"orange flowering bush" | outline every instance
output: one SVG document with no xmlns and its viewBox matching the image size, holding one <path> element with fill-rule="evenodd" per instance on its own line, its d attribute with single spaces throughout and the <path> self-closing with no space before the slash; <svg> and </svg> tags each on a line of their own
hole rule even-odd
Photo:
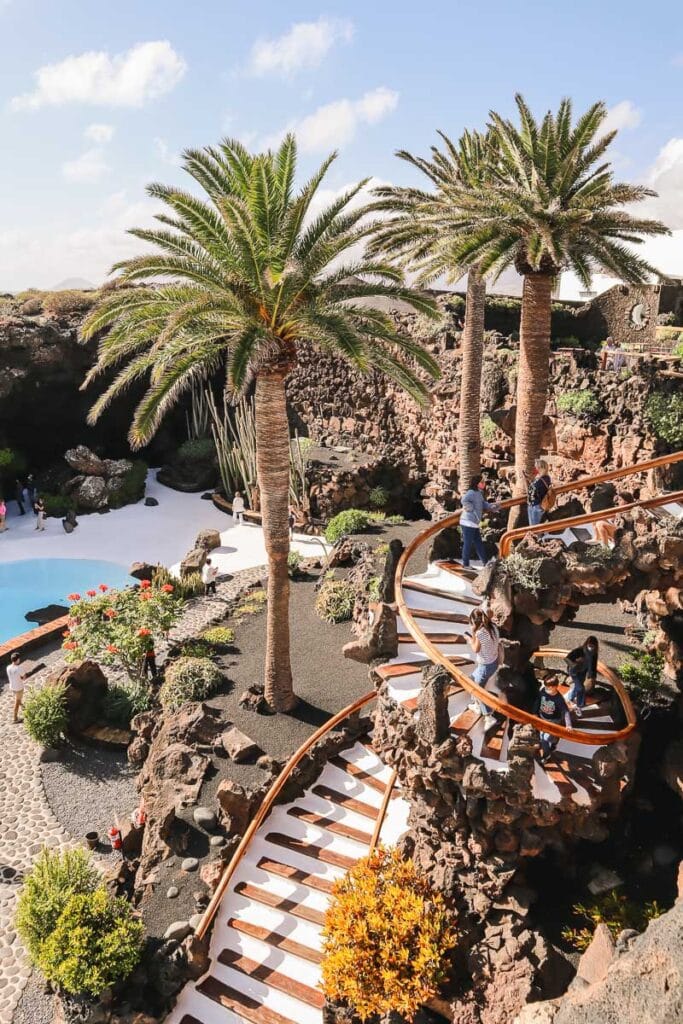
<svg viewBox="0 0 683 1024">
<path fill-rule="evenodd" d="M 433 996 L 446 975 L 445 956 L 457 941 L 453 920 L 442 899 L 417 872 L 412 860 L 403 859 L 397 850 L 388 851 L 381 848 L 359 862 L 335 885 L 324 926 L 323 988 L 328 998 L 350 1005 L 362 1021 L 393 1011 L 411 1019 L 420 1007 Z"/>
</svg>

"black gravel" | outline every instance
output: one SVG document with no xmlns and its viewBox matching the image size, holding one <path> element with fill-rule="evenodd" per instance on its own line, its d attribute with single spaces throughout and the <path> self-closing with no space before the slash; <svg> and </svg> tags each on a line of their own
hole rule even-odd
<svg viewBox="0 0 683 1024">
<path fill-rule="evenodd" d="M 73 744 L 62 751 L 58 761 L 42 764 L 43 782 L 48 802 L 53 812 L 65 829 L 76 839 L 84 841 L 85 833 L 95 830 L 99 832 L 101 840 L 97 853 L 114 857 L 105 835 L 117 816 L 122 820 L 129 817 L 138 802 L 134 781 L 137 773 L 127 763 L 125 751 L 111 750 L 89 745 Z"/>
<path fill-rule="evenodd" d="M 33 971 L 22 994 L 13 1016 L 13 1024 L 52 1024 L 53 1018 L 53 997 L 46 989 L 45 983 L 37 971 Z"/>
</svg>

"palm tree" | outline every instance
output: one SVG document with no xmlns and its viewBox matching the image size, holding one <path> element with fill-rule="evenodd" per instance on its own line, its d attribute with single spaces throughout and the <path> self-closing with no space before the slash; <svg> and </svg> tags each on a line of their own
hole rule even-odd
<svg viewBox="0 0 683 1024">
<path fill-rule="evenodd" d="M 523 277 L 515 443 L 515 494 L 522 495 L 540 449 L 542 425 L 548 387 L 552 288 L 558 273 L 572 269 L 587 289 L 593 273 L 597 270 L 638 285 L 657 272 L 628 245 L 642 242 L 645 237 L 669 232 L 659 221 L 638 219 L 623 208 L 655 194 L 643 186 L 614 182 L 610 164 L 602 159 L 617 132 L 601 132 L 607 113 L 604 102 L 595 103 L 574 123 L 571 102 L 563 99 L 556 113 L 548 112 L 539 124 L 520 95 L 516 95 L 519 127 L 492 111 L 490 129 L 495 138 L 497 155 L 487 180 L 477 187 L 470 183 L 450 185 L 452 200 L 461 213 L 454 221 L 453 261 L 458 265 L 478 268 L 478 272 L 495 280 L 507 267 L 514 266 Z"/>
<path fill-rule="evenodd" d="M 128 439 L 135 449 L 150 441 L 165 414 L 199 381 L 224 371 L 228 393 L 238 398 L 254 382 L 257 458 L 263 526 L 269 565 L 265 681 L 266 699 L 274 710 L 289 711 L 295 704 L 289 648 L 288 508 L 290 451 L 285 382 L 297 360 L 297 346 L 304 341 L 348 360 L 361 371 L 377 368 L 395 379 L 420 402 L 428 395 L 420 372 L 438 374 L 434 360 L 415 343 L 398 333 L 389 317 L 371 304 L 374 298 L 404 301 L 428 315 L 437 315 L 431 300 L 404 286 L 396 269 L 365 258 L 342 262 L 349 249 L 363 239 L 368 229 L 367 210 L 358 200 L 365 181 L 344 192 L 315 214 L 318 189 L 336 153 L 331 155 L 300 191 L 294 191 L 297 154 L 294 136 L 288 135 L 277 151 L 251 156 L 239 142 L 227 139 L 218 147 L 185 151 L 182 164 L 206 197 L 155 183 L 148 193 L 165 205 L 167 212 L 156 215 L 161 227 L 130 232 L 152 249 L 116 265 L 122 283 L 142 282 L 142 287 L 114 289 L 87 318 L 81 335 L 86 340 L 100 334 L 97 362 L 83 386 L 116 366 L 119 371 L 90 410 L 89 421 L 94 422 L 113 399 L 141 379 L 148 387 L 135 412 Z"/>
<path fill-rule="evenodd" d="M 415 271 L 419 283 L 427 284 L 442 276 L 451 284 L 463 277 L 463 268 L 454 257 L 454 247 L 459 240 L 460 212 L 454 201 L 452 187 L 479 188 L 485 185 L 494 154 L 491 137 L 467 130 L 455 145 L 444 132 L 439 132 L 444 144 L 444 150 L 431 146 L 431 159 L 417 157 L 402 149 L 397 155 L 424 173 L 434 186 L 433 193 L 414 188 L 391 186 L 377 188 L 375 209 L 395 215 L 389 220 L 379 223 L 369 247 L 372 253 L 397 257 L 403 266 Z M 480 399 L 484 336 L 484 323 L 486 284 L 476 265 L 471 265 L 467 274 L 467 293 L 464 328 L 461 342 L 462 352 L 460 409 L 458 432 L 459 482 L 461 490 L 466 489 L 469 479 L 480 471 L 481 446 L 480 427 Z"/>
</svg>

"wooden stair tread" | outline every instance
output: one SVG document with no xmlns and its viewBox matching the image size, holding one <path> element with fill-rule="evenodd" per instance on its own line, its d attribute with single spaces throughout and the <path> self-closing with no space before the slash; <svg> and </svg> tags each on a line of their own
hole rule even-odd
<svg viewBox="0 0 683 1024">
<path fill-rule="evenodd" d="M 465 644 L 467 641 L 463 634 L 438 633 L 430 632 L 424 634 L 427 639 L 434 643 L 449 644 Z M 398 643 L 418 643 L 409 633 L 398 633 Z"/>
<path fill-rule="evenodd" d="M 264 1006 L 248 995 L 240 993 L 230 986 L 225 984 L 218 979 L 210 976 L 197 986 L 197 990 L 210 999 L 242 1017 L 251 1024 L 298 1024 L 289 1018 L 285 1017 L 276 1011 Z"/>
<path fill-rule="evenodd" d="M 322 892 L 329 895 L 333 890 L 333 883 L 326 879 L 268 857 L 263 857 L 256 863 L 260 869 L 287 879 L 293 882 Z"/>
<path fill-rule="evenodd" d="M 250 936 L 292 955 L 316 964 L 322 963 L 323 956 L 321 952 L 262 926 L 237 918 L 229 918 L 228 925 L 237 931 Z"/>
<path fill-rule="evenodd" d="M 485 739 L 481 749 L 481 756 L 490 759 L 499 761 L 501 757 L 505 736 L 509 723 L 509 719 L 505 718 L 502 722 L 498 721 L 496 725 L 486 732 Z"/>
<path fill-rule="evenodd" d="M 347 808 L 373 820 L 377 819 L 379 813 L 378 809 L 373 806 L 348 795 L 340 792 L 326 785 L 318 784 L 312 788 L 312 792 L 317 795 L 329 800 L 334 803 Z"/>
<path fill-rule="evenodd" d="M 348 870 L 355 866 L 356 860 L 360 858 L 354 858 L 300 839 L 286 835 L 282 833 L 275 832 L 266 834 L 265 840 L 292 852 L 298 853 L 329 864 Z"/>
<path fill-rule="evenodd" d="M 585 719 L 582 715 L 580 718 L 576 717 L 572 718 L 572 727 L 575 731 L 598 732 L 606 732 L 617 731 L 613 720 L 610 715 L 609 721 L 601 722 L 589 719 Z"/>
<path fill-rule="evenodd" d="M 546 774 L 555 785 L 563 796 L 569 796 L 576 792 L 576 787 L 567 774 L 562 770 L 554 759 L 553 754 L 549 759 L 541 765 Z"/>
<path fill-rule="evenodd" d="M 221 964 L 257 980 L 271 987 L 318 1009 L 322 1009 L 325 1001 L 321 991 L 277 971 L 263 963 L 259 963 L 240 953 L 229 949 L 224 949 L 219 955 L 218 960 Z"/>
<path fill-rule="evenodd" d="M 330 758 L 329 763 L 381 793 L 384 794 L 386 786 L 382 781 L 357 765 L 347 760 L 340 755 L 335 755 Z"/>
<path fill-rule="evenodd" d="M 479 712 L 474 712 L 467 707 L 458 717 L 453 720 L 450 727 L 452 732 L 461 735 L 468 733 L 473 726 L 481 716 Z"/>
<path fill-rule="evenodd" d="M 305 810 L 294 806 L 286 813 L 298 819 L 325 829 L 330 832 L 369 846 L 372 839 L 372 835 L 318 813 Z"/>
<path fill-rule="evenodd" d="M 426 594 L 447 600 L 477 607 L 481 604 L 481 599 L 476 599 L 466 596 L 458 595 L 446 592 L 434 587 L 414 581 L 402 581 L 402 589 Z"/>
<path fill-rule="evenodd" d="M 431 621 L 441 621 L 450 623 L 463 624 L 469 623 L 469 616 L 463 613 L 452 612 L 437 610 L 411 608 L 409 611 L 413 619 L 425 619 Z"/>
<path fill-rule="evenodd" d="M 380 665 L 373 670 L 383 679 L 399 678 L 404 676 L 413 675 L 421 675 L 421 668 L 430 664 L 429 660 L 417 660 L 419 661 Z"/>
<path fill-rule="evenodd" d="M 240 882 L 235 887 L 233 891 L 237 894 L 253 901 L 290 914 L 301 919 L 319 925 L 324 924 L 324 914 L 316 909 L 300 904 L 295 901 L 246 882 Z"/>
<path fill-rule="evenodd" d="M 437 567 L 448 573 L 471 580 L 475 579 L 479 572 L 469 567 L 464 567 L 461 563 L 444 561 L 442 560 L 435 563 Z"/>
</svg>

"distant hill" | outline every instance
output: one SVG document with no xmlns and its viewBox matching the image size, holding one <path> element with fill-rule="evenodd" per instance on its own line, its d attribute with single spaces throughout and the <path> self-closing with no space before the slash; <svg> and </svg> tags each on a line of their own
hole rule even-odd
<svg viewBox="0 0 683 1024">
<path fill-rule="evenodd" d="M 65 279 L 56 284 L 50 289 L 51 291 L 72 290 L 91 290 L 96 288 L 97 286 L 86 279 L 78 277 L 74 277 Z"/>
</svg>

